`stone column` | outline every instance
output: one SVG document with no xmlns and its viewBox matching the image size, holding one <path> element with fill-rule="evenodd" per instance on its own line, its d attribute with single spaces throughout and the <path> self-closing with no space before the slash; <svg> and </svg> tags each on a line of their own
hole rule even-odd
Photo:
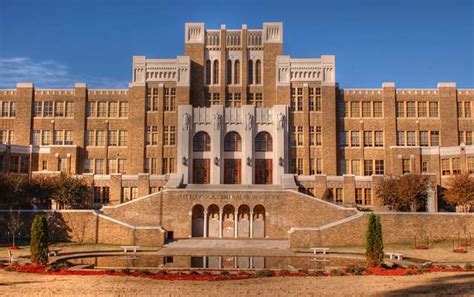
<svg viewBox="0 0 474 297">
<path fill-rule="evenodd" d="M 189 184 L 192 162 L 191 153 L 191 139 L 193 128 L 193 110 L 191 105 L 182 105 L 178 107 L 178 124 L 177 131 L 178 135 L 177 158 L 177 173 L 183 175 L 183 184 Z"/>
<path fill-rule="evenodd" d="M 219 238 L 222 238 L 223 220 L 223 212 L 221 208 L 219 211 Z"/>
<path fill-rule="evenodd" d="M 238 210 L 235 210 L 234 217 L 234 237 L 237 238 L 238 236 L 238 230 L 237 232 L 238 225 Z"/>
<path fill-rule="evenodd" d="M 224 107 L 221 105 L 212 105 L 211 108 L 211 115 L 212 131 L 210 135 L 211 141 L 211 162 L 210 166 L 211 170 L 210 175 L 210 184 L 220 184 L 223 179 L 223 169 L 222 171 L 224 161 L 223 160 L 222 132 L 224 127 Z"/>
<path fill-rule="evenodd" d="M 288 122 L 288 113 L 286 105 L 274 105 L 273 108 L 273 128 L 274 126 L 273 133 L 273 184 L 281 184 L 281 179 L 285 171 L 288 166 L 288 161 L 289 156 L 287 150 L 288 144 L 287 140 Z M 280 159 L 283 161 L 280 165 Z"/>
<path fill-rule="evenodd" d="M 253 180 L 254 172 L 253 170 L 254 166 L 254 158 L 253 154 L 254 148 L 254 140 L 256 128 L 255 113 L 255 107 L 252 105 L 244 105 L 241 110 L 242 114 L 241 113 L 242 124 L 244 125 L 244 129 L 242 135 L 242 145 L 243 151 L 241 165 L 242 180 L 242 184 L 248 185 L 253 184 Z M 247 126 L 251 123 L 247 123 L 249 115 L 254 118 L 252 119 L 251 127 Z M 250 161 L 250 166 L 247 162 L 248 158 Z"/>
<path fill-rule="evenodd" d="M 207 233 L 208 213 L 206 209 L 204 211 L 204 218 L 203 222 L 204 226 L 203 229 L 203 237 L 206 238 L 207 238 Z"/>
<path fill-rule="evenodd" d="M 249 235 L 251 235 L 248 237 L 253 238 L 253 211 L 250 211 L 250 233 Z"/>
</svg>

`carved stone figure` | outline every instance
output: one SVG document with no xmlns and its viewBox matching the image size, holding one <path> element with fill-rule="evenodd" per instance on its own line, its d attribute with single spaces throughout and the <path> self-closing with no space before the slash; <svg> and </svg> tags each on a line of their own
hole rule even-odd
<svg viewBox="0 0 474 297">
<path fill-rule="evenodd" d="M 251 113 L 247 113 L 246 116 L 246 130 L 251 130 L 253 127 L 253 123 L 254 117 Z"/>
<path fill-rule="evenodd" d="M 277 116 L 277 129 L 280 130 L 284 128 L 285 122 L 285 116 L 280 112 Z"/>
<path fill-rule="evenodd" d="M 220 130 L 222 126 L 222 116 L 223 115 L 215 113 L 217 114 L 214 114 L 214 129 L 216 130 Z"/>
<path fill-rule="evenodd" d="M 183 125 L 184 123 L 183 130 L 189 131 L 188 130 L 190 129 L 191 125 L 191 117 L 189 113 L 184 113 L 183 116 Z"/>
</svg>

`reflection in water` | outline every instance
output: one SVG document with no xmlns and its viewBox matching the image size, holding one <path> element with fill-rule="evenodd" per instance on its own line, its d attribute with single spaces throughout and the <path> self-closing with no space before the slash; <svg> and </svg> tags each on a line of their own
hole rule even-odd
<svg viewBox="0 0 474 297">
<path fill-rule="evenodd" d="M 257 256 L 179 256 L 175 255 L 171 256 L 153 255 L 136 255 L 130 256 L 109 256 L 78 258 L 67 260 L 75 265 L 84 264 L 92 265 L 97 268 L 112 268 L 116 269 L 127 268 L 168 269 L 203 268 L 204 269 L 270 269 L 287 270 L 291 271 L 303 269 L 314 270 L 324 270 L 352 265 L 365 265 L 365 261 L 361 259 L 337 257 L 332 257 L 328 258 L 322 257 L 298 256 L 271 256 L 267 257 Z"/>
</svg>

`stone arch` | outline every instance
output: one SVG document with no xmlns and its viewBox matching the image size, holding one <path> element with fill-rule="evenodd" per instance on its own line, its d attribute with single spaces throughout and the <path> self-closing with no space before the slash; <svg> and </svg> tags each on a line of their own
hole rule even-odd
<svg viewBox="0 0 474 297">
<path fill-rule="evenodd" d="M 265 236 L 265 222 L 266 220 L 265 209 L 263 205 L 259 204 L 260 205 L 256 205 L 253 209 L 253 226 L 252 230 L 254 239 L 255 238 L 264 238 Z"/>
<path fill-rule="evenodd" d="M 250 208 L 248 205 L 242 204 L 238 209 L 238 213 L 237 236 L 240 237 L 250 237 Z"/>
<path fill-rule="evenodd" d="M 263 131 L 258 133 L 255 137 L 255 151 L 260 152 L 272 152 L 273 150 L 273 141 L 272 137 L 270 133 L 265 131 Z"/>
<path fill-rule="evenodd" d="M 222 236 L 225 237 L 234 237 L 235 229 L 235 207 L 232 205 L 229 204 L 225 205 L 223 209 L 222 228 Z"/>
<path fill-rule="evenodd" d="M 193 138 L 193 151 L 210 151 L 210 137 L 208 133 L 203 131 L 200 131 L 195 134 Z"/>
<path fill-rule="evenodd" d="M 192 211 L 192 229 L 191 234 L 192 232 L 192 237 L 203 237 L 204 235 L 204 226 L 205 222 L 204 213 L 204 208 L 201 204 L 197 204 L 193 206 Z"/>
<path fill-rule="evenodd" d="M 208 236 L 211 237 L 219 237 L 219 208 L 217 205 L 213 204 L 208 207 L 208 215 L 207 219 L 208 229 Z"/>
<path fill-rule="evenodd" d="M 231 131 L 226 134 L 224 138 L 224 151 L 233 152 L 238 152 L 242 151 L 242 139 L 239 133 L 234 131 Z"/>
</svg>

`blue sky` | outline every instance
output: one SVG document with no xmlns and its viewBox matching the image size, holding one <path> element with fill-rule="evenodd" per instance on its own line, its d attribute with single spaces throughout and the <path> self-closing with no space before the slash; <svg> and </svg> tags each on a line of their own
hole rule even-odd
<svg viewBox="0 0 474 297">
<path fill-rule="evenodd" d="M 17 0 L 0 0 L 0 88 L 13 88 L 18 81 L 33 81 L 37 87 L 56 88 L 72 87 L 74 82 L 86 82 L 90 87 L 103 88 L 115 88 L 126 87 L 131 76 L 131 63 L 133 54 L 157 58 L 167 58 L 184 54 L 184 22 L 205 22 L 207 28 L 216 28 L 225 23 L 228 28 L 241 28 L 242 23 L 247 23 L 249 28 L 260 28 L 263 21 L 282 21 L 284 25 L 284 53 L 296 57 L 318 57 L 322 54 L 336 54 L 337 79 L 342 88 L 356 88 L 379 87 L 383 81 L 394 81 L 399 88 L 435 88 L 437 82 L 456 81 L 459 88 L 474 88 L 474 1 L 441 0 L 359 1 L 340 0 L 330 1 L 235 1 L 173 1 L 37 0 L 33 1 Z"/>
</svg>

